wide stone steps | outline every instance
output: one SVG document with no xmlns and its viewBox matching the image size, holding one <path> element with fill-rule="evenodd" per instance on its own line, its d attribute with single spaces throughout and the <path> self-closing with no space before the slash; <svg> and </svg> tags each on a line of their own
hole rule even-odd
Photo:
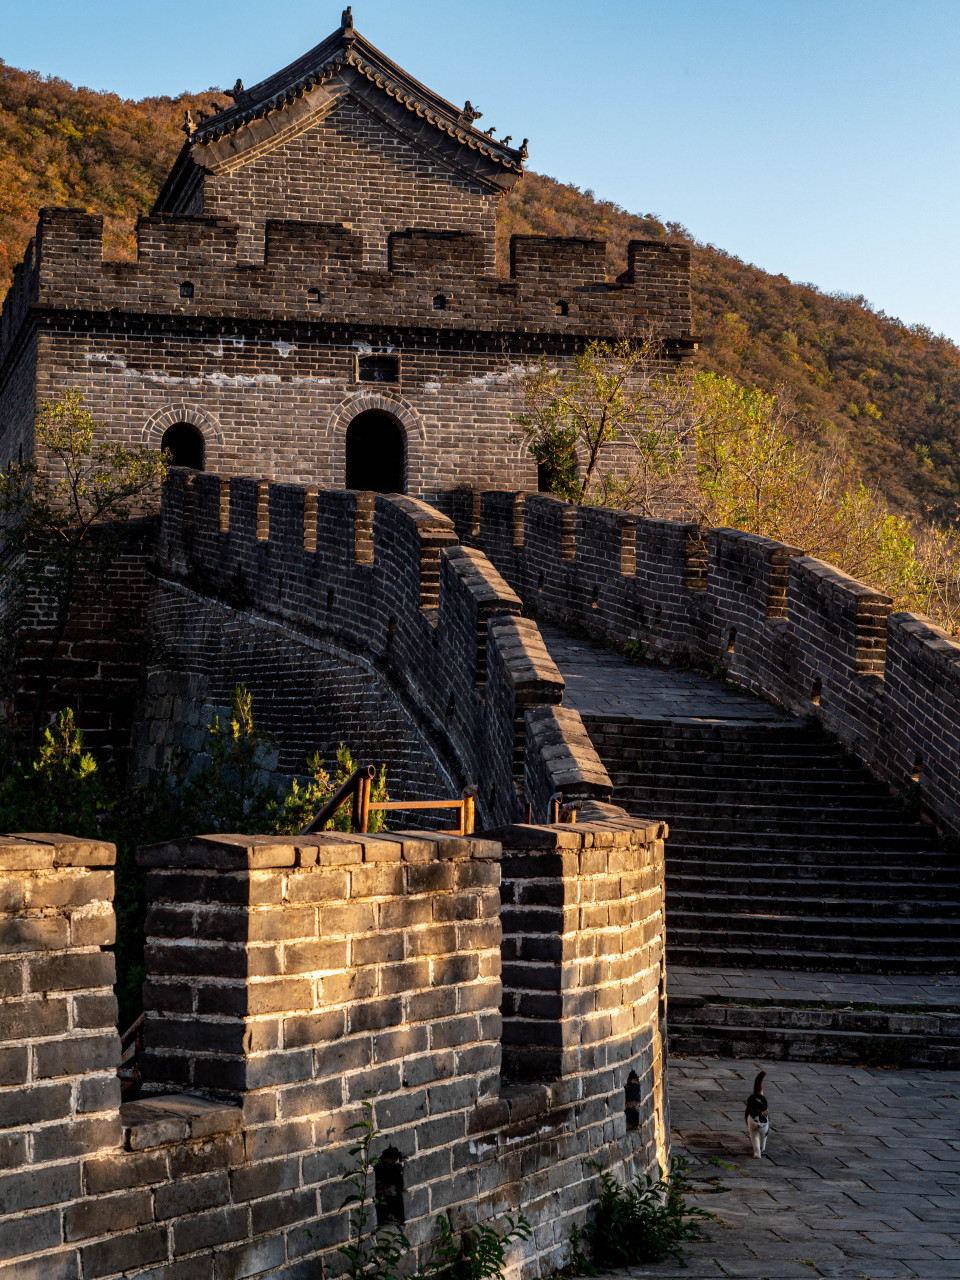
<svg viewBox="0 0 960 1280">
<path fill-rule="evenodd" d="M 766 952 L 765 961 L 774 964 L 781 949 L 811 951 L 842 949 L 850 954 L 883 953 L 889 958 L 910 955 L 915 957 L 938 956 L 949 947 L 956 930 L 955 923 L 944 918 L 885 918 L 850 916 L 841 922 L 835 917 L 820 915 L 812 916 L 760 911 L 752 913 L 732 913 L 726 917 L 726 927 L 711 932 L 711 941 L 719 945 L 742 947 L 752 943 L 758 951 Z M 707 931 L 705 926 L 715 918 L 706 913 L 683 911 L 668 913 L 668 927 L 674 942 L 692 944 Z"/>
<path fill-rule="evenodd" d="M 766 1004 L 685 996 L 671 996 L 668 1007 L 668 1034 L 670 1055 L 709 1054 L 777 1061 L 843 1063 L 867 1066 L 909 1067 L 960 1070 L 960 1012 L 906 1008 L 860 1008 L 824 1003 L 809 1008 L 772 1000 Z"/>
<path fill-rule="evenodd" d="M 856 877 L 865 869 L 875 868 L 879 871 L 889 867 L 922 869 L 926 867 L 946 870 L 949 874 L 948 883 L 956 884 L 956 860 L 936 850 L 915 851 L 911 849 L 878 850 L 867 847 L 859 849 L 837 849 L 811 841 L 809 847 L 796 849 L 780 843 L 776 833 L 767 833 L 766 843 L 708 844 L 704 833 L 697 833 L 695 841 L 686 841 L 675 825 L 671 825 L 668 866 L 701 866 L 705 872 L 727 867 L 738 863 L 781 867 L 780 875 L 788 875 L 793 868 L 799 874 L 803 866 L 827 866 L 840 869 L 846 868 L 851 876 Z"/>
<path fill-rule="evenodd" d="M 886 880 L 870 874 L 870 868 L 854 881 L 847 874 L 841 879 L 825 875 L 822 868 L 805 866 L 799 869 L 795 880 L 785 885 L 776 863 L 761 867 L 725 865 L 722 882 L 718 884 L 716 864 L 682 869 L 672 859 L 667 862 L 667 889 L 673 897 L 681 893 L 685 902 L 693 907 L 701 896 L 721 892 L 737 899 L 757 901 L 821 897 L 824 901 L 843 900 L 854 894 L 859 902 L 904 904 L 900 909 L 912 911 L 916 905 L 929 901 L 944 909 L 944 898 L 937 895 L 937 884 L 952 884 L 953 872 L 945 869 L 902 867 L 899 874 L 891 867 Z M 952 902 L 951 913 L 960 910 L 960 904 Z"/>
<path fill-rule="evenodd" d="M 752 777 L 738 780 L 737 793 L 740 803 L 748 805 L 777 806 L 802 811 L 812 803 L 824 807 L 857 808 L 868 802 L 878 812 L 888 812 L 906 820 L 901 802 L 878 787 L 874 789 L 842 781 L 831 783 L 784 783 L 773 788 Z M 636 780 L 645 776 L 632 771 L 612 772 L 611 779 L 619 795 L 627 795 L 637 804 L 647 804 L 692 807 L 720 803 L 716 784 L 702 785 L 703 779 L 698 776 L 680 780 L 676 774 L 651 786 Z"/>
<path fill-rule="evenodd" d="M 585 723 L 615 785 L 615 799 L 633 814 L 654 816 L 667 821 L 667 937 L 670 962 L 885 973 L 950 972 L 960 960 L 960 895 L 957 891 L 957 856 L 938 845 L 934 829 L 913 819 L 901 802 L 816 727 L 798 722 L 779 724 L 680 721 L 634 722 L 585 714 Z"/>
<path fill-rule="evenodd" d="M 960 916 L 960 902 L 933 898 L 928 890 L 924 897 L 903 898 L 904 891 L 914 892 L 914 886 L 899 885 L 899 895 L 874 893 L 864 897 L 865 885 L 849 886 L 808 882 L 790 895 L 791 909 L 798 914 L 898 921 L 956 921 Z M 727 884 L 719 892 L 714 881 L 709 890 L 684 889 L 682 915 L 687 912 L 709 915 L 716 912 L 735 917 L 780 913 L 785 900 L 772 881 L 764 886 L 741 886 L 738 892 Z M 678 919 L 678 913 L 669 907 L 671 923 Z"/>
<path fill-rule="evenodd" d="M 955 946 L 938 955 L 892 954 L 885 948 L 865 952 L 844 950 L 845 938 L 833 936 L 834 950 L 819 950 L 809 947 L 791 947 L 785 942 L 763 949 L 751 934 L 745 944 L 721 943 L 717 940 L 708 941 L 698 934 L 690 938 L 671 934 L 668 924 L 668 955 L 670 964 L 711 968 L 739 967 L 744 968 L 777 966 L 782 969 L 816 972 L 826 969 L 839 974 L 877 975 L 891 973 L 916 977 L 933 974 L 953 974 L 957 969 Z"/>
<path fill-rule="evenodd" d="M 723 812 L 713 816 L 709 811 L 701 815 L 661 813 L 675 831 L 679 828 L 687 839 L 702 833 L 709 833 L 711 840 L 722 844 L 767 843 L 774 833 L 780 848 L 804 848 L 812 842 L 831 848 L 860 848 L 925 850 L 934 842 L 931 833 L 914 829 L 911 824 L 879 821 L 821 817 L 811 813 L 808 819 L 798 821 L 795 814 L 763 817 L 750 815 L 749 807 L 743 806 L 739 815 L 733 811 L 739 806 L 717 806 Z"/>
</svg>

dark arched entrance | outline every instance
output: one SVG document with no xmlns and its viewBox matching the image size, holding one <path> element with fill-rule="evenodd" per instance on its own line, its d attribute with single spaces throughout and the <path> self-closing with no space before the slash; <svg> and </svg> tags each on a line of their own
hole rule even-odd
<svg viewBox="0 0 960 1280">
<path fill-rule="evenodd" d="M 169 451 L 171 455 L 171 465 L 199 470 L 204 470 L 204 442 L 202 434 L 190 424 L 181 422 L 173 424 L 164 432 L 161 442 L 161 449 Z"/>
<path fill-rule="evenodd" d="M 345 485 L 346 489 L 369 490 L 384 493 L 403 493 L 405 486 L 404 436 L 396 420 L 387 413 L 377 410 L 369 410 L 361 413 L 349 423 L 346 433 L 346 470 Z"/>
</svg>

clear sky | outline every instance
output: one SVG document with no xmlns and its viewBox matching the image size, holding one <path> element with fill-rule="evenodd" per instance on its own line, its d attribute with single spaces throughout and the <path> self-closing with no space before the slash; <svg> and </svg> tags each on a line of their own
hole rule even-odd
<svg viewBox="0 0 960 1280">
<path fill-rule="evenodd" d="M 877 308 L 960 340 L 960 262 L 955 243 L 956 211 L 960 205 L 957 146 L 960 99 L 960 0 L 565 0 L 356 0 L 354 14 L 357 29 L 415 76 L 458 104 L 467 97 L 485 113 L 479 127 L 530 140 L 530 167 L 617 201 L 628 209 L 683 223 L 694 234 L 765 268 L 834 291 L 863 295 Z M 255 82 L 303 52 L 340 25 L 340 0 L 0 0 L 0 56 L 8 63 L 132 97 Z"/>
</svg>

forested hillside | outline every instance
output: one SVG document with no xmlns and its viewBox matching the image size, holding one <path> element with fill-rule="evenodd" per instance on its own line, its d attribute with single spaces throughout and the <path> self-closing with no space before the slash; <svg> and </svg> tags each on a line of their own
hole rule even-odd
<svg viewBox="0 0 960 1280">
<path fill-rule="evenodd" d="M 841 435 L 895 506 L 955 519 L 960 494 L 960 349 L 921 327 L 908 327 L 870 308 L 864 298 L 837 298 L 757 269 L 715 247 L 699 244 L 683 227 L 638 215 L 532 172 L 504 199 L 501 234 L 536 232 L 606 238 L 612 275 L 623 269 L 627 240 L 656 235 L 691 244 L 696 328 L 702 340 L 700 359 L 708 367 L 770 390 L 784 386 L 811 423 L 825 436 Z M 105 214 L 107 251 L 117 257 L 131 252 L 133 219 L 148 208 L 183 140 L 179 128 L 184 108 L 208 110 L 218 92 L 127 101 L 0 64 L 0 290 L 4 289 L 33 231 L 37 211 L 43 204 L 68 204 Z"/>
</svg>

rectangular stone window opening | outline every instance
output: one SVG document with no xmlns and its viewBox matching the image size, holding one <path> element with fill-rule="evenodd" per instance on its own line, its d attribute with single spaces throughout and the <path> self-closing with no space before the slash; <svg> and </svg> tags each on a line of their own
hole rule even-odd
<svg viewBox="0 0 960 1280">
<path fill-rule="evenodd" d="M 357 357 L 357 374 L 356 381 L 363 383 L 399 383 L 399 357 L 387 355 L 363 355 Z"/>
<path fill-rule="evenodd" d="M 375 1166 L 375 1201 L 377 1226 L 401 1225 L 405 1222 L 403 1172 L 403 1157 L 396 1147 L 387 1148 L 379 1158 Z"/>
</svg>

